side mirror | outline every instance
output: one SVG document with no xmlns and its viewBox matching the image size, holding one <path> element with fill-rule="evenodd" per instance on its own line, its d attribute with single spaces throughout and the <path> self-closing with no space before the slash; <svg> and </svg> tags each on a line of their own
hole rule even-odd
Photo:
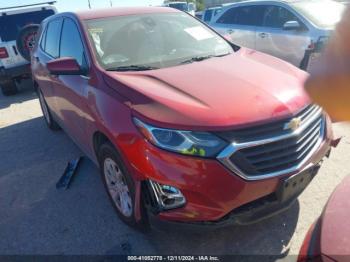
<svg viewBox="0 0 350 262">
<path fill-rule="evenodd" d="M 53 60 L 49 61 L 47 64 L 47 68 L 51 74 L 56 75 L 80 75 L 84 74 L 83 70 L 80 67 L 76 60 L 76 59 L 69 57 L 62 57 L 64 58 L 60 58 Z"/>
<path fill-rule="evenodd" d="M 283 30 L 297 30 L 301 29 L 301 26 L 299 22 L 297 21 L 290 21 L 286 22 L 283 26 Z"/>
</svg>

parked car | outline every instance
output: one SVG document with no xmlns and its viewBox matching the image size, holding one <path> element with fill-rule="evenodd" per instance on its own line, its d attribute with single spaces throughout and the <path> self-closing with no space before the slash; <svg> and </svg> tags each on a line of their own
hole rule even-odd
<svg viewBox="0 0 350 262">
<path fill-rule="evenodd" d="M 207 23 L 210 23 L 213 18 L 214 17 L 222 11 L 223 7 L 221 6 L 215 6 L 217 7 L 212 7 L 205 9 L 203 14 L 202 16 L 202 20 Z"/>
<path fill-rule="evenodd" d="M 198 11 L 196 12 L 195 13 L 195 17 L 201 20 L 202 20 L 204 12 L 202 11 Z"/>
<path fill-rule="evenodd" d="M 16 44 L 19 34 L 23 27 L 35 24 L 40 24 L 41 21 L 47 17 L 56 13 L 55 7 L 48 3 L 42 3 L 38 5 L 17 6 L 8 8 L 1 8 L 0 17 L 0 87 L 4 95 L 12 95 L 17 93 L 18 89 L 17 87 L 19 82 L 24 78 L 30 78 L 30 63 L 22 55 Z M 29 32 L 25 40 L 24 48 L 28 48 L 32 43 L 35 35 Z"/>
<path fill-rule="evenodd" d="M 188 13 L 194 16 L 195 16 L 196 8 L 195 4 L 192 2 L 184 2 L 179 1 L 175 2 L 169 2 L 163 5 L 164 6 L 174 8 Z"/>
<path fill-rule="evenodd" d="M 50 129 L 63 128 L 94 163 L 100 166 L 103 180 L 113 205 L 121 218 L 126 222 L 133 225 L 146 217 L 154 224 L 154 220 L 165 223 L 187 222 L 193 225 L 217 225 L 253 223 L 287 209 L 308 184 L 319 169 L 321 160 L 330 153 L 332 142 L 332 129 L 330 119 L 321 108 L 311 103 L 303 88 L 306 73 L 276 58 L 245 48 L 234 45 L 190 15 L 172 8 L 150 7 L 146 8 L 125 8 L 58 14 L 47 19 L 43 22 L 39 40 L 32 54 L 32 71 L 45 121 Z"/>
<path fill-rule="evenodd" d="M 233 4 L 234 3 L 225 3 L 220 5 L 211 7 L 205 9 L 202 18 L 202 20 L 208 24 L 212 23 L 211 22 L 214 18 L 216 16 L 226 7 Z"/>
<path fill-rule="evenodd" d="M 315 261 L 334 261 L 341 262 L 349 261 L 350 247 L 349 243 L 350 241 L 350 226 L 348 222 L 350 215 L 350 203 L 349 199 L 350 191 L 350 177 L 347 177 L 336 189 L 328 201 L 326 206 L 320 217 L 311 227 L 306 236 L 300 251 L 300 254 L 298 258 L 298 262 Z"/>
<path fill-rule="evenodd" d="M 300 68 L 307 69 L 309 57 L 316 45 L 327 42 L 329 36 L 333 31 L 336 24 L 340 19 L 345 7 L 344 5 L 330 0 L 319 0 L 311 1 L 307 0 L 293 1 L 280 1 L 274 0 L 268 1 L 250 1 L 238 3 L 225 8 L 221 13 L 210 25 L 220 33 L 231 35 L 232 41 L 239 45 L 254 49 L 275 56 L 291 63 Z"/>
</svg>

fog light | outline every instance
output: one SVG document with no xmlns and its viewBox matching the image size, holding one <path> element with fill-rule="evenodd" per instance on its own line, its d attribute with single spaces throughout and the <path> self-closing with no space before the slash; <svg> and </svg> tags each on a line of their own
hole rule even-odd
<svg viewBox="0 0 350 262">
<path fill-rule="evenodd" d="M 173 186 L 160 184 L 156 182 L 149 180 L 150 186 L 152 190 L 158 204 L 161 209 L 166 210 L 182 207 L 186 202 L 186 200 L 180 190 L 174 187 Z"/>
</svg>

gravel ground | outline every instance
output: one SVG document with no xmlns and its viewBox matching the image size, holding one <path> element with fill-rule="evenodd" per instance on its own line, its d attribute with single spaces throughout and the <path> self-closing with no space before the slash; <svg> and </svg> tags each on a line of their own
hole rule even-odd
<svg viewBox="0 0 350 262">
<path fill-rule="evenodd" d="M 81 169 L 72 184 L 70 189 L 66 191 L 55 190 L 55 184 L 62 174 L 67 162 L 83 154 L 62 131 L 56 132 L 49 131 L 45 125 L 36 96 L 32 90 L 28 89 L 12 97 L 0 97 L 0 254 L 6 255 L 19 254 L 171 254 L 210 254 L 214 255 L 233 254 L 253 254 L 278 255 L 282 258 L 289 254 L 288 260 L 294 261 L 306 233 L 310 226 L 320 214 L 328 198 L 334 189 L 349 172 L 350 168 L 350 126 L 344 123 L 333 124 L 336 136 L 344 136 L 343 140 L 324 163 L 318 175 L 291 209 L 282 214 L 254 225 L 241 227 L 232 227 L 214 231 L 196 232 L 175 231 L 170 229 L 166 232 L 153 231 L 149 232 L 141 232 L 130 228 L 123 224 L 114 213 L 103 187 L 98 170 L 90 161 L 84 161 Z"/>
</svg>

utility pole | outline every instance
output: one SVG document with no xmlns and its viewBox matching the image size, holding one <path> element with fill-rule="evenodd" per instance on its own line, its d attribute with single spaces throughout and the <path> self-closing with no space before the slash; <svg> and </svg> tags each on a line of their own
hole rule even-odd
<svg viewBox="0 0 350 262">
<path fill-rule="evenodd" d="M 90 0 L 88 0 L 88 5 L 89 9 L 91 9 L 91 5 Z"/>
<path fill-rule="evenodd" d="M 113 7 L 113 4 L 112 0 L 110 0 L 110 6 Z"/>
</svg>

